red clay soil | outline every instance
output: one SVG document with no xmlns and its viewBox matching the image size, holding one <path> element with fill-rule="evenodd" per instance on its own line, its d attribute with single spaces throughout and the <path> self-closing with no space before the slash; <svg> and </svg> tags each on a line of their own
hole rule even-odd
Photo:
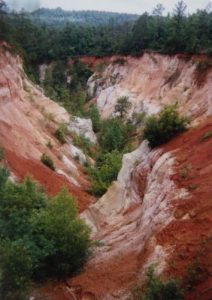
<svg viewBox="0 0 212 300">
<path fill-rule="evenodd" d="M 106 56 L 102 57 L 90 56 L 84 56 L 80 57 L 80 61 L 86 65 L 94 71 L 96 71 L 96 67 L 101 64 L 110 65 L 108 64 L 116 62 L 117 59 L 122 58 L 127 58 L 124 56 L 119 56 L 115 55 L 113 56 Z"/>
<path fill-rule="evenodd" d="M 176 201 L 175 206 L 175 217 L 177 218 L 157 235 L 158 244 L 174 249 L 168 259 L 168 268 L 165 275 L 168 278 L 173 277 L 182 278 L 185 286 L 190 289 L 186 296 L 186 300 L 212 300 L 211 292 L 212 256 L 212 184 L 212 137 L 204 140 L 203 136 L 207 133 L 212 131 L 212 120 L 208 120 L 204 125 L 195 129 L 191 129 L 183 134 L 174 139 L 163 148 L 166 151 L 176 150 L 176 171 L 172 178 L 180 188 L 184 187 L 191 193 L 191 197 L 187 199 Z M 93 265 L 92 271 L 90 268 L 88 273 L 84 272 L 75 279 L 69 280 L 65 283 L 57 284 L 53 283 L 38 292 L 52 300 L 86 300 L 102 299 L 106 292 L 111 292 L 111 294 L 123 286 L 131 289 L 136 283 L 136 276 L 149 254 L 145 249 L 139 256 L 132 249 L 132 253 L 127 253 L 126 257 L 116 257 L 108 261 L 102 261 L 101 267 Z M 90 293 L 81 290 L 79 285 L 87 288 Z M 36 294 L 36 300 L 44 298 L 37 296 Z M 94 278 L 98 278 L 97 283 Z M 97 299 L 93 296 L 97 294 Z"/>
<path fill-rule="evenodd" d="M 212 300 L 212 135 L 212 120 L 208 120 L 205 124 L 198 128 L 190 130 L 173 140 L 165 146 L 165 150 L 169 151 L 177 148 L 181 148 L 176 154 L 177 160 L 176 167 L 176 171 L 173 179 L 179 188 L 186 188 L 191 194 L 190 198 L 176 202 L 176 207 L 175 214 L 176 220 L 167 226 L 163 231 L 158 234 L 158 244 L 169 246 L 173 247 L 173 252 L 169 259 L 169 267 L 166 273 L 166 277 L 173 277 L 182 278 L 185 286 L 191 290 L 187 295 L 187 300 Z M 208 133 L 208 138 L 203 137 Z"/>
<path fill-rule="evenodd" d="M 6 155 L 7 163 L 19 180 L 23 180 L 26 176 L 30 176 L 39 182 L 45 189 L 49 195 L 54 195 L 58 193 L 63 187 L 67 187 L 71 194 L 76 198 L 79 208 L 80 212 L 87 208 L 91 203 L 91 197 L 86 193 L 82 191 L 82 189 L 77 187 L 69 182 L 67 178 L 64 176 L 56 173 L 51 170 L 38 161 L 26 159 L 9 150 L 6 150 Z"/>
</svg>

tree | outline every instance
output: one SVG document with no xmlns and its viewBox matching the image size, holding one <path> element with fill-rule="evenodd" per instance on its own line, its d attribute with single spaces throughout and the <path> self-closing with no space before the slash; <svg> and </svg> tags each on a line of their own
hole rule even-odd
<svg viewBox="0 0 212 300">
<path fill-rule="evenodd" d="M 141 300 L 183 300 L 184 298 L 184 290 L 182 289 L 181 282 L 175 279 L 171 279 L 165 282 L 164 282 L 158 277 L 154 274 L 154 268 L 150 267 L 148 271 L 148 278 L 147 283 L 146 292 L 144 297 L 141 297 Z"/>
<path fill-rule="evenodd" d="M 6 4 L 4 0 L 0 0 L 0 11 L 4 9 L 6 6 Z"/>
<path fill-rule="evenodd" d="M 189 121 L 188 118 L 180 116 L 177 110 L 176 105 L 169 105 L 171 106 L 166 106 L 161 112 L 158 117 L 154 116 L 149 117 L 146 121 L 143 137 L 148 140 L 150 145 L 152 148 L 160 145 L 168 141 L 173 137 L 182 132 L 185 131 Z"/>
<path fill-rule="evenodd" d="M 154 9 L 153 8 L 152 14 L 153 16 L 157 16 L 162 17 L 163 13 L 165 9 L 165 8 L 160 2 L 159 5 L 158 3 Z"/>
<path fill-rule="evenodd" d="M 28 251 L 24 245 L 18 241 L 11 242 L 7 241 L 1 241 L 0 246 L 0 293 L 1 299 L 8 300 L 25 300 L 29 299 L 29 288 L 31 284 L 31 279 L 33 267 L 32 260 L 30 255 Z"/>
<path fill-rule="evenodd" d="M 99 157 L 98 156 L 97 164 L 96 168 L 90 168 L 88 171 L 92 178 L 92 192 L 93 192 L 95 196 L 101 196 L 106 192 L 108 188 L 115 179 L 116 181 L 118 173 L 121 167 L 122 159 L 123 154 L 120 152 L 116 150 L 113 151 L 109 153 L 105 154 L 104 154 Z"/>
<path fill-rule="evenodd" d="M 96 133 L 100 131 L 101 127 L 101 123 L 100 114 L 98 109 L 97 106 L 96 107 L 95 105 L 91 107 L 89 114 L 92 121 L 93 127 L 94 132 Z"/>
<path fill-rule="evenodd" d="M 36 271 L 37 275 L 41 274 L 47 276 L 65 277 L 71 274 L 82 266 L 86 259 L 89 253 L 89 249 L 91 245 L 90 236 L 90 231 L 83 220 L 77 218 L 78 212 L 75 201 L 69 194 L 67 190 L 63 190 L 56 196 L 50 199 L 50 200 L 47 204 L 46 208 L 36 213 L 31 220 L 33 228 L 33 235 L 37 240 L 41 237 L 45 238 L 48 243 L 45 242 L 49 249 L 49 253 L 42 257 L 39 266 Z M 40 246 L 42 251 L 43 246 L 41 242 Z"/>
<path fill-rule="evenodd" d="M 126 127 L 121 120 L 113 118 L 108 120 L 104 121 L 102 125 L 102 129 L 100 137 L 100 144 L 102 148 L 105 152 L 107 151 L 109 152 L 115 150 L 123 150 L 124 147 L 127 139 L 127 129 Z"/>
<path fill-rule="evenodd" d="M 133 53 L 137 55 L 141 54 L 143 50 L 148 48 L 149 42 L 151 39 L 151 37 L 149 35 L 149 17 L 148 13 L 144 13 L 136 22 L 133 28 L 132 33 L 132 46 L 131 46 Z"/>
<path fill-rule="evenodd" d="M 178 25 L 180 25 L 180 23 L 185 16 L 185 11 L 186 13 L 187 5 L 183 2 L 185 1 L 179 1 L 175 6 L 175 7 L 173 11 L 174 16 L 177 21 Z"/>
<path fill-rule="evenodd" d="M 68 191 L 64 190 L 54 197 L 48 198 L 44 191 L 39 185 L 28 178 L 23 183 L 14 183 L 8 181 L 8 171 L 4 168 L 0 168 L 0 290 L 2 299 L 9 300 L 25 300 L 28 294 L 27 291 L 30 286 L 32 279 L 40 279 L 51 277 L 61 277 L 69 275 L 81 268 L 87 257 L 91 245 L 90 236 L 90 230 L 84 222 L 78 218 L 78 211 L 74 198 L 69 195 Z"/>
<path fill-rule="evenodd" d="M 120 97 L 117 101 L 117 104 L 115 106 L 115 113 L 118 113 L 120 115 L 121 119 L 123 119 L 132 105 L 129 101 L 129 97 L 123 96 L 124 97 Z"/>
</svg>

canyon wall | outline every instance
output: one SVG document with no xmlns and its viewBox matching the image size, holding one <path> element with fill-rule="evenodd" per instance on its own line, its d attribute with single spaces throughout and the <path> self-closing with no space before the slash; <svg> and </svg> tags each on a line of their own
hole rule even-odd
<svg viewBox="0 0 212 300">
<path fill-rule="evenodd" d="M 102 66 L 101 71 L 97 70 L 88 82 L 88 89 L 91 96 L 96 98 L 96 102 L 101 114 L 102 118 L 107 118 L 114 114 L 114 109 L 118 98 L 122 96 L 127 96 L 132 105 L 127 117 L 132 117 L 133 113 L 139 113 L 144 112 L 148 114 L 157 114 L 164 105 L 177 103 L 180 111 L 188 116 L 197 123 L 206 116 L 211 115 L 212 111 L 212 73 L 211 68 L 206 68 L 212 63 L 212 59 L 202 56 L 196 56 L 190 57 L 183 55 L 170 56 L 153 53 L 146 53 L 139 58 L 127 57 L 118 58 L 116 57 L 101 62 Z"/>
<path fill-rule="evenodd" d="M 87 160 L 83 152 L 72 144 L 71 132 L 81 135 L 85 130 L 87 135 L 95 142 L 96 138 L 93 132 L 91 122 L 87 120 L 71 118 L 64 108 L 44 96 L 42 89 L 31 82 L 27 77 L 24 72 L 21 59 L 17 56 L 11 54 L 11 50 L 6 44 L 1 44 L 0 51 L 0 146 L 6 149 L 6 160 L 12 175 L 17 180 L 22 180 L 25 176 L 30 175 L 39 181 L 47 190 L 51 194 L 55 194 L 64 186 L 68 187 L 71 192 L 79 199 L 79 205 L 82 210 L 91 202 L 92 197 L 84 192 L 89 186 L 89 181 L 84 173 L 82 165 Z M 70 133 L 66 143 L 62 145 L 55 136 L 56 129 L 64 122 L 68 126 Z M 44 152 L 53 159 L 56 169 L 55 173 L 41 163 L 41 157 Z"/>
<path fill-rule="evenodd" d="M 137 150 L 124 156 L 122 168 L 117 179 L 111 186 L 103 197 L 94 204 L 92 197 L 85 192 L 90 185 L 82 167 L 85 157 L 81 150 L 72 145 L 71 132 L 66 144 L 62 145 L 55 137 L 55 131 L 61 123 L 66 123 L 71 131 L 78 133 L 89 131 L 90 140 L 96 141 L 89 121 L 70 118 L 67 112 L 57 104 L 44 96 L 42 90 L 31 82 L 25 75 L 20 58 L 11 54 L 8 46 L 0 45 L 0 146 L 6 148 L 6 161 L 14 179 L 19 180 L 30 174 L 44 185 L 50 194 L 54 194 L 65 184 L 76 197 L 82 212 L 81 217 L 90 225 L 95 245 L 93 253 L 81 274 L 60 283 L 51 283 L 43 288 L 35 291 L 33 296 L 36 300 L 45 298 L 53 300 L 100 299 L 104 300 L 125 299 L 133 299 L 134 291 L 142 285 L 146 278 L 146 271 L 150 265 L 155 264 L 156 274 L 162 274 L 164 278 L 177 277 L 187 282 L 188 268 L 199 262 L 198 269 L 202 276 L 194 290 L 187 294 L 187 300 L 203 300 L 210 299 L 212 266 L 211 248 L 212 224 L 211 198 L 212 190 L 212 141 L 211 137 L 212 127 L 211 111 L 212 107 L 212 72 L 206 68 L 203 72 L 199 72 L 198 65 L 205 61 L 205 57 L 166 56 L 148 53 L 139 58 L 125 57 L 121 60 L 116 57 L 107 59 L 106 65 L 89 79 L 88 86 L 90 95 L 94 97 L 103 119 L 113 115 L 116 102 L 120 96 L 128 96 L 133 106 L 128 115 L 129 119 L 135 112 L 153 114 L 159 112 L 164 105 L 177 102 L 180 112 L 191 117 L 191 128 L 162 147 L 153 150 L 149 148 L 147 141 L 143 141 Z M 55 173 L 41 163 L 40 158 L 44 152 L 53 158 L 56 168 Z"/>
</svg>

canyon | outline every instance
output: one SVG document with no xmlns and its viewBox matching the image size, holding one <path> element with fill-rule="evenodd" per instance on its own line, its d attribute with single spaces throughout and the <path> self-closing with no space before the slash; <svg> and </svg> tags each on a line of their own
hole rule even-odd
<svg viewBox="0 0 212 300">
<path fill-rule="evenodd" d="M 133 299 L 136 291 L 145 281 L 148 268 L 154 263 L 157 274 L 167 278 L 175 277 L 182 279 L 185 284 L 188 280 L 188 269 L 197 266 L 197 270 L 201 275 L 195 286 L 186 296 L 186 300 L 208 300 L 212 298 L 212 255 L 211 251 L 212 241 L 212 140 L 210 136 L 212 129 L 212 69 L 206 68 L 200 72 L 198 66 L 203 63 L 210 64 L 212 59 L 203 55 L 190 56 L 180 55 L 171 56 L 154 53 L 146 53 L 140 57 L 110 57 L 103 59 L 85 57 L 81 60 L 96 71 L 88 81 L 88 89 L 92 103 L 96 103 L 102 118 L 106 119 L 115 114 L 114 110 L 118 97 L 127 96 L 132 105 L 128 113 L 128 118 L 132 118 L 134 114 L 144 113 L 148 115 L 156 114 L 167 104 L 177 104 L 181 114 L 188 116 L 191 122 L 188 130 L 161 147 L 151 150 L 147 141 L 143 141 L 135 151 L 124 155 L 121 169 L 117 179 L 97 202 L 87 191 L 90 185 L 89 179 L 83 168 L 85 154 L 73 144 L 71 134 L 85 134 L 95 145 L 96 139 L 90 121 L 70 116 L 62 107 L 44 96 L 41 88 L 33 84 L 26 76 L 19 56 L 12 54 L 9 45 L 1 44 L 0 52 L 0 144 L 6 151 L 6 161 L 11 171 L 11 179 L 21 180 L 28 175 L 39 181 L 47 190 L 49 194 L 55 194 L 65 185 L 76 198 L 81 212 L 80 216 L 91 227 L 93 239 L 97 244 L 83 271 L 74 277 L 60 283 L 52 282 L 33 292 L 32 299 L 50 299 L 54 300 L 67 299 L 100 299 L 104 300 L 125 299 Z M 63 123 L 68 124 L 70 136 L 63 146 L 55 137 L 55 130 Z M 56 173 L 44 166 L 40 160 L 42 153 L 47 153 L 55 161 Z M 98 64 L 103 64 L 102 70 L 97 69 Z M 53 146 L 48 148 L 48 141 Z"/>
</svg>

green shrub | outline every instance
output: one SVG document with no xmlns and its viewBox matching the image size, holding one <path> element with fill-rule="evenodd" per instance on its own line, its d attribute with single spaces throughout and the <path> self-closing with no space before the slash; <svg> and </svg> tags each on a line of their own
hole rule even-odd
<svg viewBox="0 0 212 300">
<path fill-rule="evenodd" d="M 160 145 L 168 141 L 179 133 L 185 131 L 189 122 L 188 118 L 184 117 L 180 117 L 176 107 L 176 105 L 169 105 L 171 106 L 166 106 L 161 112 L 158 117 L 154 116 L 149 117 L 146 121 L 143 137 L 149 141 L 150 147 L 154 148 L 155 147 Z"/>
<path fill-rule="evenodd" d="M 22 183 L 13 183 L 8 181 L 9 172 L 4 168 L 0 168 L 0 273 L 0 282 L 1 298 L 5 300 L 24 300 L 29 299 L 28 290 L 30 287 L 32 279 L 45 279 L 54 277 L 59 278 L 70 275 L 81 268 L 88 255 L 91 244 L 90 237 L 90 231 L 83 221 L 77 217 L 78 211 L 74 200 L 65 189 L 55 197 L 49 198 L 47 196 L 37 183 L 28 178 Z"/>
<path fill-rule="evenodd" d="M 93 127 L 94 132 L 96 133 L 100 131 L 101 127 L 101 123 L 100 114 L 98 109 L 97 106 L 92 106 L 90 110 L 89 115 L 92 121 Z"/>
<path fill-rule="evenodd" d="M 115 113 L 118 113 L 121 119 L 123 119 L 126 115 L 128 111 L 131 107 L 132 105 L 129 100 L 129 97 L 125 96 L 122 97 L 121 97 L 117 100 L 117 104 L 115 106 Z"/>
<path fill-rule="evenodd" d="M 68 129 L 66 125 L 67 124 L 60 124 L 60 125 L 56 131 L 55 130 L 55 135 L 58 140 L 59 140 L 61 144 L 63 144 L 67 141 L 66 140 L 68 133 Z"/>
<path fill-rule="evenodd" d="M 160 278 L 155 276 L 153 267 L 152 269 L 151 267 L 148 272 L 148 278 L 145 296 L 144 296 L 139 299 L 144 300 L 183 300 L 184 298 L 184 292 L 181 286 L 181 285 L 180 281 L 173 279 L 168 280 L 167 282 L 163 282 Z"/>
<path fill-rule="evenodd" d="M 40 258 L 39 265 L 36 270 L 36 276 L 39 278 L 43 276 L 46 277 L 55 277 L 59 278 L 68 276 L 79 269 L 85 261 L 89 253 L 89 249 L 91 245 L 90 236 L 90 230 L 89 229 L 82 220 L 77 218 L 78 212 L 75 201 L 69 194 L 67 190 L 63 190 L 56 196 L 50 199 L 44 209 L 39 211 L 32 217 L 31 221 L 34 239 L 39 241 L 39 250 L 41 253 L 44 249 L 48 249 L 43 257 Z"/>
<path fill-rule="evenodd" d="M 49 157 L 45 152 L 43 155 L 42 153 L 41 159 L 42 163 L 48 167 L 52 170 L 55 171 L 55 168 L 54 163 L 51 157 Z"/>
<path fill-rule="evenodd" d="M 33 266 L 32 265 L 32 260 L 26 248 L 17 241 L 13 242 L 8 242 L 2 241 L 0 245 L 0 286 L 1 294 L 4 300 L 29 300 L 29 288 L 31 284 L 31 279 Z"/>
<path fill-rule="evenodd" d="M 46 143 L 46 145 L 49 149 L 53 149 L 53 146 L 51 140 L 47 140 L 49 141 Z"/>
<path fill-rule="evenodd" d="M 104 121 L 102 125 L 102 129 L 99 136 L 99 140 L 101 148 L 106 152 L 109 152 L 115 150 L 119 150 L 119 151 L 123 150 L 123 149 L 127 142 L 128 136 L 128 128 L 121 120 L 113 118 L 105 121 Z"/>
<path fill-rule="evenodd" d="M 92 145 L 89 139 L 88 139 L 84 136 L 83 135 L 79 136 L 78 135 L 74 135 L 73 138 L 73 144 L 77 147 L 83 150 L 84 153 L 90 156 L 92 156 Z"/>
<path fill-rule="evenodd" d="M 99 157 L 97 161 L 97 165 L 96 168 L 88 168 L 88 171 L 91 176 L 92 180 L 92 191 L 95 196 L 101 196 L 106 192 L 108 188 L 115 179 L 116 181 L 118 173 L 121 167 L 122 159 L 123 154 L 115 150 L 110 153 L 104 154 Z"/>
</svg>

